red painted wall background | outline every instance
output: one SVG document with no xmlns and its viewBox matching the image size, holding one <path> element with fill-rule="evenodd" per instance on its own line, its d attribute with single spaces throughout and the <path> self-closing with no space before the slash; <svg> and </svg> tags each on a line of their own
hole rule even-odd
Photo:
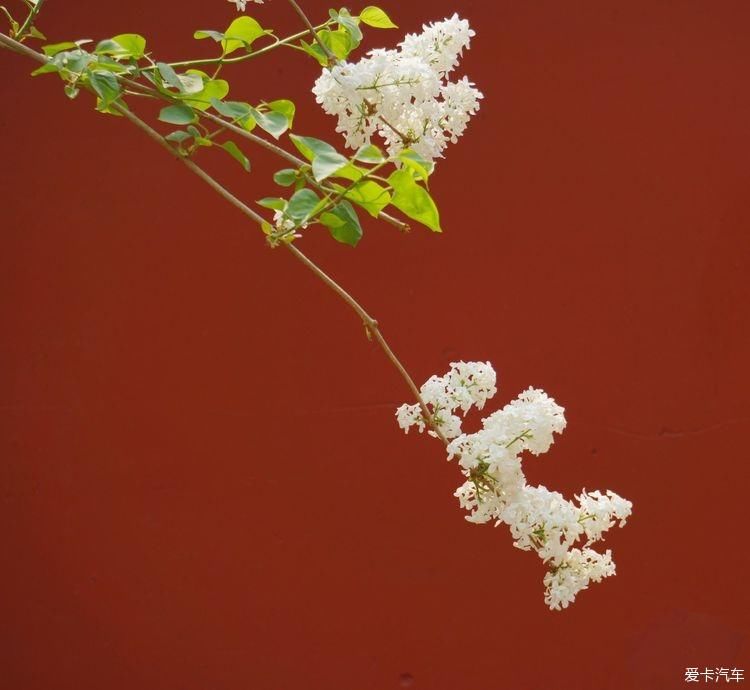
<svg viewBox="0 0 750 690">
<path fill-rule="evenodd" d="M 748 667 L 746 392 L 750 127 L 750 7 L 745 1 L 522 2 L 434 1 L 384 4 L 402 29 L 368 33 L 368 46 L 391 44 L 426 20 L 461 12 L 479 34 L 462 67 L 487 96 L 479 115 L 439 167 L 431 187 L 442 206 L 443 236 L 415 228 L 407 237 L 372 221 L 356 251 L 312 231 L 301 246 L 364 301 L 418 381 L 445 370 L 452 359 L 491 359 L 500 375 L 499 405 L 530 385 L 542 387 L 567 408 L 569 428 L 546 456 L 526 461 L 530 480 L 564 492 L 609 487 L 634 501 L 633 521 L 610 536 L 619 575 L 583 593 L 566 612 L 549 612 L 543 604 L 543 568 L 534 555 L 514 550 L 507 530 L 468 525 L 451 494 L 461 478 L 435 441 L 399 432 L 392 413 L 408 392 L 350 312 L 285 252 L 267 250 L 257 230 L 126 122 L 94 113 L 86 95 L 69 103 L 55 77 L 29 79 L 30 63 L 2 53 L 2 232 L 0 236 L 0 401 L 1 685 L 2 689 L 369 690 L 408 687 L 439 690 L 683 688 L 685 666 Z M 55 41 L 141 31 L 161 60 L 200 55 L 211 48 L 190 38 L 195 28 L 223 28 L 235 15 L 226 2 L 49 2 L 39 25 Z M 308 90 L 319 70 L 311 60 L 292 52 L 228 71 L 235 99 L 293 98 L 299 106 L 296 132 L 333 139 L 333 120 L 319 112 Z M 276 191 L 269 174 L 284 165 L 250 148 L 254 171 L 249 176 L 209 151 L 201 160 L 249 202 Z M 273 0 L 251 12 L 281 34 L 298 30 L 299 22 L 283 0 Z M 325 17 L 328 2 L 305 0 L 312 17 Z"/>
</svg>

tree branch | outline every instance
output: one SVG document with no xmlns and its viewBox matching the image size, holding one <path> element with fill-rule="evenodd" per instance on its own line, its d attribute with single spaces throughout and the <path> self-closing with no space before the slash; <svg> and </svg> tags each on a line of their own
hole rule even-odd
<svg viewBox="0 0 750 690">
<path fill-rule="evenodd" d="M 284 244 L 290 253 L 310 270 L 333 291 L 359 316 L 366 328 L 405 382 L 419 405 L 425 420 L 444 444 L 449 443 L 434 420 L 411 376 L 395 354 L 381 332 L 377 320 L 370 316 L 361 304 L 293 244 Z M 229 191 L 190 159 L 181 154 L 154 129 L 131 111 L 115 101 L 110 106 L 147 135 L 152 140 L 182 163 L 228 202 L 257 224 L 262 225 L 265 221 L 262 217 Z M 45 64 L 49 61 L 47 57 L 0 33 L 0 46 Z"/>
<path fill-rule="evenodd" d="M 38 62 L 45 64 L 49 61 L 46 56 L 11 38 L 0 32 L 0 45 L 5 48 L 13 52 L 15 52 Z"/>
</svg>

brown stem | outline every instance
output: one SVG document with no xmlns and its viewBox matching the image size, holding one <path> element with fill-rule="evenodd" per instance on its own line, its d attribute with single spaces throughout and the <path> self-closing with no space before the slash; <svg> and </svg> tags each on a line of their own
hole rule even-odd
<svg viewBox="0 0 750 690">
<path fill-rule="evenodd" d="M 111 106 L 116 110 L 174 157 L 179 160 L 190 170 L 221 195 L 226 200 L 259 225 L 265 222 L 262 217 L 229 191 L 191 160 L 180 153 L 172 146 L 154 129 L 128 109 L 114 102 Z"/>
<path fill-rule="evenodd" d="M 295 0 L 288 0 L 288 1 L 308 29 L 313 35 L 316 41 L 328 59 L 329 63 L 334 63 L 338 60 L 331 52 L 318 35 L 309 19 L 299 5 Z"/>
<path fill-rule="evenodd" d="M 375 340 L 406 383 L 419 405 L 423 415 L 438 437 L 447 446 L 448 441 L 433 420 L 431 413 L 426 406 L 419 390 L 411 377 L 391 348 L 380 331 L 379 324 L 353 297 L 296 247 L 292 244 L 285 244 L 286 248 L 302 263 L 309 269 L 357 313 L 368 331 Z"/>
<path fill-rule="evenodd" d="M 393 125 L 381 115 L 378 115 L 378 118 L 396 134 L 401 140 L 404 145 L 407 146 L 413 142 L 412 138 L 406 135 L 401 132 Z"/>
<path fill-rule="evenodd" d="M 48 63 L 48 58 L 45 56 L 17 41 L 1 33 L 0 34 L 0 45 L 7 49 L 25 56 L 38 62 L 44 63 Z"/>
</svg>

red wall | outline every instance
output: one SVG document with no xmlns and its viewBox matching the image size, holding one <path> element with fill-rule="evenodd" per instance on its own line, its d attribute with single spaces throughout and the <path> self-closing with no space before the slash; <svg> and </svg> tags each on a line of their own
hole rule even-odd
<svg viewBox="0 0 750 690">
<path fill-rule="evenodd" d="M 363 300 L 418 381 L 446 370 L 451 359 L 490 359 L 500 374 L 500 405 L 529 385 L 542 387 L 567 408 L 569 427 L 547 456 L 526 462 L 530 480 L 564 492 L 609 487 L 634 501 L 633 521 L 607 539 L 618 564 L 618 577 L 590 589 L 566 612 L 549 612 L 543 604 L 543 567 L 533 555 L 514 550 L 507 530 L 466 524 L 452 494 L 461 477 L 433 440 L 399 432 L 392 412 L 409 394 L 350 311 L 285 252 L 268 250 L 256 228 L 124 121 L 95 114 L 86 95 L 69 103 L 55 77 L 28 78 L 30 63 L 2 53 L 2 232 L 0 236 L 0 540 L 2 544 L 0 686 L 11 689 L 368 690 L 408 687 L 437 690 L 678 688 L 688 667 L 748 666 L 746 491 L 746 382 L 750 127 L 750 5 L 743 1 L 435 1 L 386 4 L 402 30 L 369 33 L 368 46 L 393 42 L 423 21 L 461 12 L 478 32 L 463 67 L 486 95 L 480 115 L 438 168 L 431 187 L 442 208 L 443 236 L 416 228 L 407 236 L 373 221 L 356 251 L 311 230 L 301 246 Z M 211 47 L 191 40 L 195 28 L 222 28 L 236 15 L 228 2 L 49 2 L 40 24 L 52 41 L 142 32 L 160 60 L 197 55 Z M 227 71 L 236 99 L 292 98 L 298 103 L 297 132 L 334 139 L 333 120 L 319 112 L 308 90 L 319 70 L 311 60 L 292 52 Z M 284 165 L 249 148 L 255 170 L 249 175 L 211 151 L 200 159 L 249 202 L 276 191 L 269 174 Z M 297 30 L 298 20 L 283 0 L 273 0 L 251 11 L 280 34 Z M 304 0 L 313 18 L 327 15 L 323 0 Z"/>
</svg>

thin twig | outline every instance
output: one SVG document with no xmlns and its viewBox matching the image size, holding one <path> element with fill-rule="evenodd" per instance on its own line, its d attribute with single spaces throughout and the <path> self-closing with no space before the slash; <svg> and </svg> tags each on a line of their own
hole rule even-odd
<svg viewBox="0 0 750 690">
<path fill-rule="evenodd" d="M 282 39 L 277 39 L 272 43 L 259 49 L 240 56 L 230 57 L 207 58 L 174 62 L 168 64 L 173 67 L 188 67 L 220 63 L 223 65 L 239 63 L 258 56 L 265 54 L 278 47 L 283 46 L 287 46 L 297 40 L 303 38 L 312 32 L 313 36 L 316 36 L 318 31 L 325 28 L 333 22 L 330 20 L 322 24 L 299 32 Z M 157 69 L 156 65 L 142 67 L 142 71 L 151 71 Z"/>
<path fill-rule="evenodd" d="M 423 416 L 428 422 L 440 440 L 447 446 L 448 441 L 437 425 L 433 421 L 433 417 L 426 406 L 419 390 L 411 377 L 391 348 L 382 334 L 377 321 L 343 288 L 337 283 L 293 244 L 285 244 L 286 248 L 302 263 L 317 276 L 357 313 L 368 331 L 373 337 L 406 383 L 419 405 Z"/>
<path fill-rule="evenodd" d="M 26 19 L 19 29 L 16 35 L 20 40 L 23 40 L 25 33 L 32 25 L 34 20 L 38 14 L 45 0 L 37 0 L 36 4 L 31 9 Z"/>
<path fill-rule="evenodd" d="M 206 111 L 201 111 L 199 115 L 216 123 L 272 152 L 278 156 L 297 166 L 305 164 L 305 161 L 290 153 L 284 149 L 261 137 L 233 123 Z"/>
<path fill-rule="evenodd" d="M 322 40 L 304 12 L 295 0 L 288 0 L 288 1 L 303 22 L 312 33 L 316 41 L 328 59 L 329 64 L 337 62 L 337 59 Z"/>
</svg>

